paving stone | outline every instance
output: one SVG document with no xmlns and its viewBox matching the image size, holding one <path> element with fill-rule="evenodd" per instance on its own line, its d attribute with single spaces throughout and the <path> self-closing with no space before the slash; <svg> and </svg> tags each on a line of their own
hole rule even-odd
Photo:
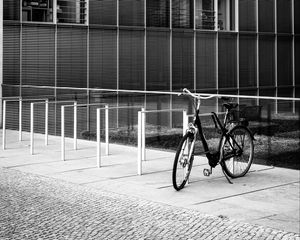
<svg viewBox="0 0 300 240">
<path fill-rule="evenodd" d="M 15 170 L 0 168 L 0 239 L 56 239 L 60 240 L 69 239 L 156 239 L 264 239 L 300 239 L 298 234 L 247 224 L 229 219 L 202 214 L 195 210 L 176 207 L 110 192 L 99 189 L 89 188 L 66 182 L 36 175 L 23 173 Z"/>
</svg>

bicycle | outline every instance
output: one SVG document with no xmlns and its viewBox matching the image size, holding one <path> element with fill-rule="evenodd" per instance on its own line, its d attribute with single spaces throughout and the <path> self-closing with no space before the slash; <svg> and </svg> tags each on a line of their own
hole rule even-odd
<svg viewBox="0 0 300 240">
<path fill-rule="evenodd" d="M 228 102 L 223 104 L 226 110 L 223 124 L 215 112 L 211 112 L 215 127 L 221 129 L 221 136 L 219 142 L 218 150 L 214 152 L 209 150 L 209 147 L 204 135 L 199 115 L 200 111 L 200 104 L 201 100 L 209 99 L 215 96 L 202 96 L 199 94 L 191 93 L 186 87 L 180 95 L 187 95 L 196 100 L 193 122 L 189 123 L 187 131 L 181 140 L 177 148 L 173 166 L 172 179 L 174 188 L 178 191 L 182 189 L 188 181 L 192 168 L 194 157 L 196 137 L 199 135 L 206 156 L 211 169 L 204 169 L 203 172 L 204 176 L 210 176 L 212 173 L 212 169 L 219 165 L 220 165 L 225 176 L 228 182 L 232 184 L 230 178 L 236 178 L 244 176 L 249 170 L 253 161 L 254 147 L 253 141 L 254 137 L 248 127 L 248 124 L 246 120 L 240 121 L 236 121 L 232 119 L 230 114 L 232 110 L 237 108 L 238 103 Z"/>
</svg>

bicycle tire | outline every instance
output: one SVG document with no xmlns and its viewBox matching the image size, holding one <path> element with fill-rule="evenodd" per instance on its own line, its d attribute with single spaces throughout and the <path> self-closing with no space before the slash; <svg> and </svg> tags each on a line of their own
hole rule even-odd
<svg viewBox="0 0 300 240">
<path fill-rule="evenodd" d="M 253 161 L 254 147 L 252 134 L 248 128 L 244 126 L 239 125 L 234 127 L 229 131 L 229 135 L 234 138 L 237 143 L 241 146 L 242 152 L 239 156 L 235 156 L 225 160 L 226 153 L 231 152 L 232 148 L 228 140 L 225 136 L 222 139 L 220 146 L 221 159 L 222 163 L 222 167 L 227 175 L 232 178 L 236 178 L 244 176 L 249 170 Z"/>
<path fill-rule="evenodd" d="M 194 158 L 195 141 L 194 137 L 192 133 L 186 133 L 181 140 L 177 148 L 173 166 L 172 178 L 173 186 L 177 191 L 181 190 L 185 185 L 188 180 L 191 171 Z"/>
</svg>

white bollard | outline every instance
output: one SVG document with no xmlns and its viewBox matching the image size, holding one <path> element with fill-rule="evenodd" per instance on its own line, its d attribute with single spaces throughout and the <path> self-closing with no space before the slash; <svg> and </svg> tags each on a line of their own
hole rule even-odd
<svg viewBox="0 0 300 240">
<path fill-rule="evenodd" d="M 100 110 L 102 110 L 98 108 L 97 111 L 97 119 L 96 117 L 97 121 L 97 165 L 99 169 L 101 166 L 101 148 L 100 133 Z"/>
<path fill-rule="evenodd" d="M 64 131 L 65 133 L 64 128 L 64 120 L 65 116 L 64 115 L 65 111 L 64 110 L 64 106 L 62 106 L 61 109 L 61 160 L 65 161 L 63 160 L 65 160 L 65 146 Z"/>
<path fill-rule="evenodd" d="M 32 156 L 34 153 L 34 103 L 31 103 L 30 106 L 31 106 L 30 109 L 30 152 Z"/>
<path fill-rule="evenodd" d="M 22 141 L 22 98 L 20 98 L 19 101 L 19 141 Z"/>
<path fill-rule="evenodd" d="M 106 148 L 106 155 L 109 155 L 109 112 L 108 105 L 105 105 L 105 132 L 106 146 L 105 144 Z"/>
<path fill-rule="evenodd" d="M 74 138 L 73 146 L 74 150 L 77 150 L 77 102 L 74 102 L 74 130 L 73 134 Z"/>
<path fill-rule="evenodd" d="M 47 147 L 48 143 L 48 125 L 49 109 L 49 102 L 47 99 L 45 102 L 45 144 Z"/>
<path fill-rule="evenodd" d="M 5 150 L 6 146 L 6 102 L 4 99 L 3 104 L 3 111 L 2 118 L 3 116 L 2 125 L 3 126 L 2 133 L 3 131 L 2 136 L 2 149 Z"/>
</svg>

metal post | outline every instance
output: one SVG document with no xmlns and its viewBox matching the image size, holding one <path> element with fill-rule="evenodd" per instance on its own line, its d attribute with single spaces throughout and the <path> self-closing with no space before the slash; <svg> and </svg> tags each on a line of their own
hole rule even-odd
<svg viewBox="0 0 300 240">
<path fill-rule="evenodd" d="M 32 156 L 34 153 L 34 103 L 31 103 L 30 106 L 31 106 L 30 109 L 30 152 Z"/>
<path fill-rule="evenodd" d="M 142 113 L 140 110 L 138 113 L 138 149 L 137 166 L 137 173 L 138 175 L 142 175 L 142 138 L 141 134 L 142 136 L 142 130 L 141 132 L 142 126 Z"/>
<path fill-rule="evenodd" d="M 77 150 L 77 102 L 74 102 L 74 134 L 73 132 L 74 139 L 73 146 L 74 150 Z"/>
<path fill-rule="evenodd" d="M 109 110 L 108 105 L 105 105 L 105 131 L 106 147 L 106 155 L 109 155 Z"/>
<path fill-rule="evenodd" d="M 3 130 L 2 137 L 2 147 L 4 151 L 6 147 L 6 102 L 4 99 L 3 104 L 3 111 L 2 118 L 3 116 L 2 125 L 3 127 L 2 132 Z"/>
<path fill-rule="evenodd" d="M 46 100 L 45 105 L 45 144 L 47 147 L 48 143 L 48 124 L 49 108 L 49 102 L 50 101 Z"/>
<path fill-rule="evenodd" d="M 142 108 L 141 115 L 141 141 L 142 147 L 141 145 L 142 149 L 142 160 L 145 161 L 146 157 L 145 142 L 145 124 L 146 126 L 145 117 L 145 110 L 146 109 Z"/>
<path fill-rule="evenodd" d="M 188 118 L 186 110 L 183 110 L 183 134 L 184 136 L 188 127 Z"/>
<path fill-rule="evenodd" d="M 64 120 L 65 116 L 64 115 L 65 111 L 64 110 L 64 106 L 62 106 L 61 109 L 61 160 L 65 161 L 63 160 L 65 160 L 65 146 L 64 131 L 65 133 L 64 128 Z"/>
<path fill-rule="evenodd" d="M 19 141 L 22 141 L 22 98 L 20 98 L 19 101 Z"/>
<path fill-rule="evenodd" d="M 100 110 L 102 110 L 98 108 L 97 111 L 97 165 L 99 169 L 101 166 L 101 148 L 100 133 Z"/>
</svg>

